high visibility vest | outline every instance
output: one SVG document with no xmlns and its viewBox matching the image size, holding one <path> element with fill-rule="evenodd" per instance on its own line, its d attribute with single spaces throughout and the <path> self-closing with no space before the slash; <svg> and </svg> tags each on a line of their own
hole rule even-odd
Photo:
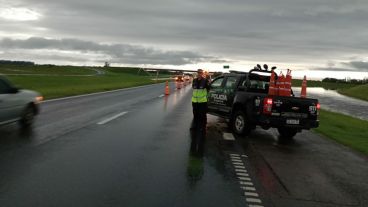
<svg viewBox="0 0 368 207">
<path fill-rule="evenodd" d="M 192 102 L 195 103 L 203 103 L 207 102 L 207 94 L 206 81 L 208 80 L 204 79 L 200 80 L 200 83 L 198 79 L 194 79 L 192 87 L 193 87 Z"/>
</svg>

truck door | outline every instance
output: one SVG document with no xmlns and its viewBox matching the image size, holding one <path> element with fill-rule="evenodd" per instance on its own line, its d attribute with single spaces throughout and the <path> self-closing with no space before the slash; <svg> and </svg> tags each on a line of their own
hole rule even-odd
<svg viewBox="0 0 368 207">
<path fill-rule="evenodd" d="M 224 104 L 221 100 L 218 99 L 220 93 L 221 95 L 223 90 L 224 77 L 218 77 L 211 82 L 210 88 L 208 96 L 208 108 L 209 112 L 213 112 L 217 114 L 218 114 L 219 107 Z"/>
<path fill-rule="evenodd" d="M 224 89 L 224 97 L 226 97 L 226 103 L 223 109 L 224 112 L 228 114 L 229 113 L 231 112 L 232 106 L 234 101 L 235 93 L 237 87 L 238 81 L 238 77 L 234 76 L 227 76 L 225 80 Z"/>
</svg>

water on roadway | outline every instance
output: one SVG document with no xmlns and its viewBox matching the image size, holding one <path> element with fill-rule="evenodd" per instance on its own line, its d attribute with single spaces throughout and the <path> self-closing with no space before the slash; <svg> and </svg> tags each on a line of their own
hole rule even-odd
<svg viewBox="0 0 368 207">
<path fill-rule="evenodd" d="M 318 99 L 321 105 L 321 108 L 337 112 L 356 117 L 361 119 L 368 120 L 368 102 L 361 100 L 349 97 L 338 93 L 334 90 L 327 90 L 323 88 L 318 87 L 314 88 L 310 87 L 311 88 L 307 88 L 307 96 L 310 98 L 314 98 Z M 296 96 L 300 96 L 300 88 L 292 88 Z"/>
</svg>

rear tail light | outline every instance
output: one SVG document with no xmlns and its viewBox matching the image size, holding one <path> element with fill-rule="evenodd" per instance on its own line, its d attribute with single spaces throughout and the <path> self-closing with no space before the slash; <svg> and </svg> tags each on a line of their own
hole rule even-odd
<svg viewBox="0 0 368 207">
<path fill-rule="evenodd" d="M 265 98 L 263 102 L 263 114 L 269 114 L 269 116 L 272 112 L 273 99 L 271 98 Z"/>
<path fill-rule="evenodd" d="M 318 111 L 319 109 L 320 111 L 320 106 L 321 108 L 320 103 L 317 103 L 317 107 L 316 105 Z"/>
</svg>

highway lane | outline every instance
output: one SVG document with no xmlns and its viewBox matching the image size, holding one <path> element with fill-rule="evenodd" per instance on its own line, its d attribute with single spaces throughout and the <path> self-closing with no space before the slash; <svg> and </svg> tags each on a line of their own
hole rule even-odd
<svg viewBox="0 0 368 207">
<path fill-rule="evenodd" d="M 204 158 L 193 156 L 189 153 L 190 141 L 189 127 L 192 118 L 190 99 L 191 90 L 187 88 L 176 92 L 171 88 L 172 94 L 168 97 L 160 97 L 164 88 L 162 84 L 97 95 L 55 101 L 44 103 L 42 113 L 32 131 L 19 134 L 15 125 L 0 128 L 1 137 L 0 146 L 0 206 L 245 206 L 249 205 L 270 206 L 368 206 L 368 188 L 368 158 L 307 130 L 297 135 L 293 143 L 278 143 L 276 130 L 266 131 L 258 128 L 247 137 L 239 137 L 234 141 L 223 141 L 222 136 L 228 129 L 224 120 L 208 115 L 208 134 L 206 140 Z"/>
<path fill-rule="evenodd" d="M 25 142 L 15 133 L 6 138 L 20 138 L 10 143 L 2 142 L 3 146 L 11 144 L 12 148 L 2 148 L 0 160 L 0 206 L 246 206 L 245 199 L 241 194 L 234 172 L 228 170 L 231 166 L 225 154 L 217 148 L 216 140 L 208 141 L 208 153 L 203 158 L 191 156 L 189 152 L 190 142 L 189 126 L 192 118 L 191 109 L 190 90 L 186 88 L 173 93 L 168 97 L 159 97 L 163 89 L 163 84 L 104 95 L 100 97 L 88 97 L 64 100 L 46 103 L 29 140 Z M 144 95 L 137 94 L 137 90 L 143 92 L 151 89 L 156 94 Z M 62 134 L 59 126 L 68 131 Z M 116 103 L 126 101 L 126 105 Z M 46 133 L 51 139 L 40 132 Z M 59 116 L 52 116 L 54 112 Z M 84 114 L 89 111 L 90 115 Z"/>
</svg>

